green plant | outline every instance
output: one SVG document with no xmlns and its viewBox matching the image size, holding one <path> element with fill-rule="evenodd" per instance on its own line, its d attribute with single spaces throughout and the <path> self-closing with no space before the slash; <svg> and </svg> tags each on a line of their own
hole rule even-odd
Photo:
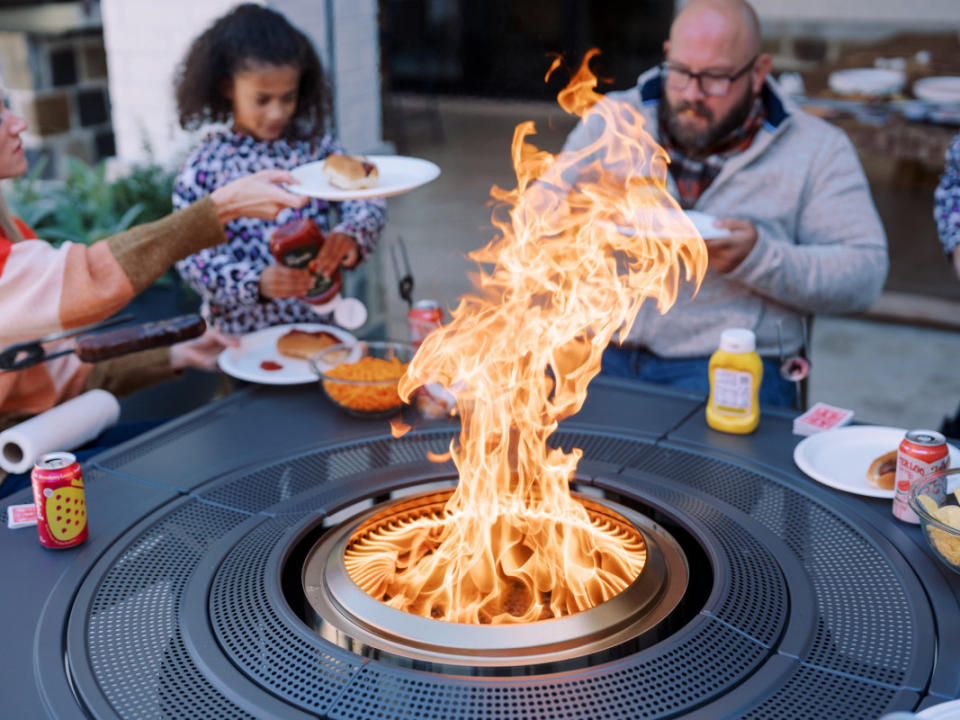
<svg viewBox="0 0 960 720">
<path fill-rule="evenodd" d="M 48 196 L 41 194 L 36 187 L 38 180 L 48 163 L 48 158 L 44 156 L 30 168 L 25 177 L 14 179 L 7 195 L 7 200 L 13 213 L 31 228 L 41 227 L 45 225 L 46 218 L 52 214 L 58 201 L 54 196 Z"/>
<path fill-rule="evenodd" d="M 66 241 L 89 244 L 127 229 L 136 223 L 150 222 L 172 212 L 171 197 L 174 174 L 155 165 L 140 166 L 124 177 L 108 182 L 104 162 L 92 167 L 75 158 L 68 158 L 67 178 L 64 183 L 43 182 L 39 180 L 46 162 L 45 157 L 22 178 L 15 179 L 8 199 L 13 213 L 18 216 L 41 237 L 56 245 Z"/>
<path fill-rule="evenodd" d="M 172 200 L 175 173 L 164 169 L 157 164 L 135 166 L 129 174 L 114 181 L 112 185 L 114 206 L 116 211 L 141 205 L 141 213 L 137 219 L 138 223 L 150 222 L 164 217 L 173 211 Z"/>
</svg>

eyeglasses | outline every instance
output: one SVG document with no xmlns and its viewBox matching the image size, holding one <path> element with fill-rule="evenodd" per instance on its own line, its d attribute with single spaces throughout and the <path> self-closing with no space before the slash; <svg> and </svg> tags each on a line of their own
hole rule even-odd
<svg viewBox="0 0 960 720">
<path fill-rule="evenodd" d="M 730 75 L 725 75 L 706 72 L 702 73 L 695 73 L 681 67 L 673 65 L 668 62 L 663 62 L 660 67 L 665 79 L 666 86 L 674 90 L 683 90 L 687 88 L 691 79 L 696 79 L 702 93 L 709 96 L 723 96 L 728 93 L 733 82 L 752 69 L 759 56 L 757 54 L 740 70 Z"/>
</svg>

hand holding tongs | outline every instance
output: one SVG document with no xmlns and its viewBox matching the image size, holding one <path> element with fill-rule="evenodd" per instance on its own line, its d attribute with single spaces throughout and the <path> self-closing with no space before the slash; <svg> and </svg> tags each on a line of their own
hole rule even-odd
<svg viewBox="0 0 960 720">
<path fill-rule="evenodd" d="M 44 344 L 98 330 L 127 322 L 134 318 L 133 314 L 128 313 L 96 323 L 50 335 L 39 339 L 14 344 L 0 351 L 0 371 L 25 369 L 57 357 L 63 356 L 74 352 L 74 348 L 65 349 L 52 353 L 47 353 Z"/>
<path fill-rule="evenodd" d="M 398 283 L 398 291 L 402 299 L 406 300 L 408 307 L 412 307 L 413 301 L 412 293 L 414 286 L 414 280 L 410 266 L 408 255 L 402 237 L 398 236 L 397 240 L 402 256 L 404 267 L 404 273 L 401 275 L 400 265 L 398 259 L 396 245 L 391 245 L 391 256 L 394 270 Z"/>
</svg>

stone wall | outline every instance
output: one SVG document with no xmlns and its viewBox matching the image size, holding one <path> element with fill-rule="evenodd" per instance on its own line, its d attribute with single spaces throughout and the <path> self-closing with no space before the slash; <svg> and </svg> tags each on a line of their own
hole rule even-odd
<svg viewBox="0 0 960 720">
<path fill-rule="evenodd" d="M 114 155 L 115 145 L 111 119 L 106 57 L 100 31 L 88 29 L 70 33 L 51 34 L 22 31 L 0 31 L 0 76 L 12 106 L 28 122 L 28 130 L 24 135 L 24 144 L 32 167 L 43 157 L 47 157 L 44 177 L 63 177 L 66 171 L 66 156 L 70 155 L 89 163 Z"/>
</svg>

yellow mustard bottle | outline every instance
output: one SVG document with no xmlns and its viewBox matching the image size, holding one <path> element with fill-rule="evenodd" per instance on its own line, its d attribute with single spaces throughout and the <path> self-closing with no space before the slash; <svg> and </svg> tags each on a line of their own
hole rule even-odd
<svg viewBox="0 0 960 720">
<path fill-rule="evenodd" d="M 763 364 L 756 350 L 756 337 L 752 330 L 741 328 L 729 328 L 722 331 L 719 348 L 710 358 L 709 371 L 710 393 L 706 409 L 706 421 L 711 428 L 724 432 L 743 434 L 751 433 L 758 426 L 760 415 L 758 396 L 763 373 Z"/>
</svg>

